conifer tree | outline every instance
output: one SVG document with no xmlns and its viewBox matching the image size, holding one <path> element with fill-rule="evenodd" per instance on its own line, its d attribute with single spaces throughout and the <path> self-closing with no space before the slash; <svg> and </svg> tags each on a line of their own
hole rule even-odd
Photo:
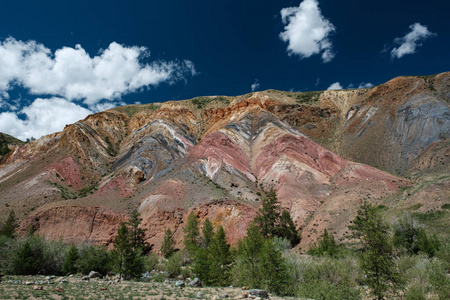
<svg viewBox="0 0 450 300">
<path fill-rule="evenodd" d="M 232 259 L 230 252 L 230 246 L 227 242 L 225 232 L 222 226 L 219 226 L 209 246 L 209 259 L 210 263 L 209 270 L 209 276 L 210 280 L 213 285 L 223 286 L 229 284 L 230 274 L 230 266 Z"/>
<path fill-rule="evenodd" d="M 75 245 L 72 245 L 66 255 L 61 271 L 65 274 L 73 274 L 77 273 L 76 262 L 79 258 L 80 257 L 78 249 Z"/>
<path fill-rule="evenodd" d="M 264 245 L 264 238 L 257 225 L 253 223 L 250 223 L 247 229 L 247 234 L 245 238 L 241 241 L 239 241 L 238 248 L 238 254 L 241 261 L 241 268 L 242 278 L 244 278 L 244 284 L 248 284 L 250 287 L 254 288 L 261 287 L 262 278 L 262 274 L 260 268 L 263 247 Z"/>
<path fill-rule="evenodd" d="M 281 251 L 277 250 L 274 244 L 272 239 L 265 240 L 263 250 L 262 249 L 261 267 L 260 267 L 263 279 L 262 286 L 268 290 L 278 295 L 283 295 L 285 292 L 288 285 L 288 281 L 289 275 L 288 276 L 287 266 L 284 259 L 283 259 Z"/>
<path fill-rule="evenodd" d="M 283 210 L 282 214 L 281 214 L 279 223 L 277 231 L 277 236 L 284 238 L 285 238 L 291 242 L 291 246 L 295 246 L 299 244 L 300 242 L 300 236 L 299 232 L 298 232 L 289 212 L 287 210 Z"/>
<path fill-rule="evenodd" d="M 131 243 L 134 250 L 140 249 L 144 255 L 150 252 L 151 248 L 148 242 L 145 241 L 145 235 L 146 229 L 140 227 L 143 219 L 140 216 L 140 214 L 137 209 L 134 209 L 128 222 L 126 223 L 129 229 L 129 234 Z"/>
<path fill-rule="evenodd" d="M 165 258 L 169 258 L 175 251 L 174 247 L 175 243 L 172 232 L 170 228 L 168 228 L 165 233 L 163 242 L 160 250 L 163 255 Z"/>
<path fill-rule="evenodd" d="M 186 249 L 191 255 L 195 253 L 195 252 L 198 248 L 200 244 L 200 237 L 199 226 L 198 222 L 197 217 L 193 212 L 191 212 L 188 217 L 186 226 L 183 228 L 185 234 L 184 237 L 184 244 Z"/>
<path fill-rule="evenodd" d="M 399 286 L 400 281 L 399 276 L 395 269 L 393 250 L 391 239 L 388 233 L 389 226 L 385 224 L 380 214 L 375 206 L 365 202 L 358 211 L 357 215 L 349 229 L 352 231 L 352 237 L 359 239 L 362 245 L 360 255 L 360 266 L 366 276 L 366 283 L 371 289 L 371 294 L 375 296 L 378 300 L 383 300 L 388 290 L 395 291 Z"/>
<path fill-rule="evenodd" d="M 260 208 L 258 216 L 255 217 L 255 222 L 260 228 L 262 234 L 264 238 L 276 236 L 277 232 L 277 228 L 276 226 L 280 217 L 280 207 L 277 198 L 276 192 L 271 188 L 270 192 L 266 192 L 262 200 L 262 207 Z"/>
<path fill-rule="evenodd" d="M 325 229 L 324 232 L 318 240 L 318 244 L 314 243 L 310 248 L 308 251 L 308 254 L 313 255 L 319 256 L 326 255 L 332 257 L 336 257 L 338 253 L 339 249 L 339 248 L 332 233 L 328 233 L 327 229 Z"/>
<path fill-rule="evenodd" d="M 144 268 L 144 264 L 141 255 L 141 248 L 136 248 L 138 249 L 133 248 L 133 241 L 126 223 L 122 223 L 118 231 L 118 235 L 114 241 L 114 251 L 117 263 L 118 271 L 121 277 L 123 276 L 128 279 L 139 276 L 142 272 Z"/>
<path fill-rule="evenodd" d="M 202 243 L 204 248 L 207 248 L 213 239 L 214 235 L 214 228 L 212 224 L 208 218 L 206 218 L 202 227 Z"/>
<path fill-rule="evenodd" d="M 259 227 L 264 238 L 272 238 L 276 236 L 288 239 L 291 243 L 292 247 L 300 243 L 300 235 L 291 217 L 290 213 L 286 210 L 281 211 L 281 208 L 277 198 L 276 192 L 272 188 L 269 192 L 265 192 L 264 196 L 262 199 L 262 206 L 259 210 L 259 214 L 255 217 L 254 221 Z"/>
<path fill-rule="evenodd" d="M 17 222 L 14 210 L 11 210 L 7 219 L 2 227 L 1 232 L 0 230 L 0 235 L 2 235 L 10 238 L 14 238 L 15 236 L 15 232 L 17 224 Z"/>
</svg>

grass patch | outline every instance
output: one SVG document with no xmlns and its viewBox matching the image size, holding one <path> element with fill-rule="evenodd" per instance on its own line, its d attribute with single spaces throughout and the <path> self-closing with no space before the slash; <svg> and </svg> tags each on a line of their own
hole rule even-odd
<svg viewBox="0 0 450 300">
<path fill-rule="evenodd" d="M 221 96 L 214 96 L 212 97 L 198 97 L 191 99 L 191 102 L 195 105 L 196 105 L 198 109 L 201 109 L 205 107 L 210 103 L 214 101 L 219 101 L 225 103 L 227 106 L 230 103 L 227 97 Z"/>
<path fill-rule="evenodd" d="M 96 187 L 95 185 L 91 185 L 84 187 L 77 191 L 74 191 L 63 185 L 58 183 L 52 182 L 48 182 L 52 185 L 59 189 L 61 196 L 65 199 L 72 199 L 83 198 L 90 194 L 94 193 L 96 191 Z"/>
<path fill-rule="evenodd" d="M 137 113 L 147 110 L 154 111 L 158 109 L 159 107 L 158 105 L 152 104 L 148 104 L 144 105 L 130 105 L 118 107 L 114 108 L 114 110 L 119 112 L 127 114 L 130 118 L 131 117 Z"/>
</svg>

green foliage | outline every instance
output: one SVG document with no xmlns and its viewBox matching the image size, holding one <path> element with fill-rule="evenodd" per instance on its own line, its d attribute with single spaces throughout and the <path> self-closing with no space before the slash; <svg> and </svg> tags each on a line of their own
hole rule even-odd
<svg viewBox="0 0 450 300">
<path fill-rule="evenodd" d="M 320 96 L 323 93 L 320 91 L 311 91 L 309 92 L 305 92 L 296 94 L 295 97 L 297 100 L 296 102 L 300 104 L 305 104 L 303 103 L 312 104 L 318 101 Z"/>
<path fill-rule="evenodd" d="M 287 267 L 284 259 L 281 252 L 276 247 L 272 239 L 265 240 L 265 242 L 262 251 L 261 263 L 260 268 L 263 275 L 263 287 L 269 291 L 278 295 L 283 295 L 287 293 L 289 283 L 289 279 L 287 271 Z"/>
<path fill-rule="evenodd" d="M 284 238 L 290 241 L 292 246 L 294 246 L 300 243 L 300 236 L 299 232 L 298 232 L 289 212 L 287 210 L 283 210 L 282 212 L 279 220 L 279 224 L 277 230 L 277 236 Z"/>
<path fill-rule="evenodd" d="M 380 300 L 384 298 L 385 293 L 390 290 L 394 291 L 399 287 L 400 281 L 399 275 L 395 268 L 393 250 L 391 239 L 388 233 L 389 226 L 385 224 L 377 208 L 366 202 L 359 208 L 357 215 L 349 229 L 352 231 L 352 237 L 360 240 L 362 247 L 359 254 L 360 262 L 360 266 L 366 277 L 365 282 L 371 289 L 371 294 Z"/>
<path fill-rule="evenodd" d="M 226 103 L 228 106 L 229 102 L 228 98 L 221 96 L 217 96 L 215 97 L 198 97 L 191 99 L 192 103 L 197 106 L 198 109 L 201 109 L 208 105 L 210 103 L 214 101 L 220 101 Z"/>
<path fill-rule="evenodd" d="M 144 255 L 150 252 L 151 248 L 148 242 L 145 241 L 145 232 L 148 230 L 140 227 L 143 219 L 140 216 L 139 210 L 134 209 L 129 220 L 127 221 L 126 225 L 128 226 L 131 245 L 134 251 L 140 249 Z"/>
<path fill-rule="evenodd" d="M 311 255 L 320 256 L 324 256 L 324 255 L 332 257 L 337 257 L 339 250 L 339 246 L 338 246 L 332 233 L 328 234 L 328 232 L 326 228 L 321 236 L 318 241 L 318 244 L 314 243 L 313 244 L 310 248 L 307 253 Z"/>
<path fill-rule="evenodd" d="M 330 257 L 313 257 L 303 256 L 298 253 L 292 252 L 286 258 L 287 267 L 289 274 L 291 293 L 300 298 L 331 300 L 350 299 L 361 299 L 358 280 L 359 274 L 358 266 L 356 260 L 352 257 L 346 257 L 338 259 Z"/>
<path fill-rule="evenodd" d="M 207 219 L 206 219 L 202 228 L 202 243 L 193 251 L 193 271 L 202 281 L 205 285 L 222 286 L 228 285 L 230 281 L 230 266 L 233 260 L 230 251 L 230 246 L 227 242 L 225 232 L 222 226 L 219 226 L 216 232 L 214 234 L 214 229 L 212 223 Z"/>
<path fill-rule="evenodd" d="M 182 252 L 177 252 L 170 256 L 169 258 L 166 262 L 165 264 L 165 268 L 168 273 L 169 277 L 174 278 L 181 274 L 181 273 L 183 254 Z"/>
<path fill-rule="evenodd" d="M 64 274 L 73 274 L 77 273 L 76 262 L 80 257 L 78 249 L 75 245 L 72 245 L 66 255 L 61 271 Z"/>
<path fill-rule="evenodd" d="M 38 274 L 40 261 L 43 260 L 43 253 L 41 248 L 35 248 L 33 249 L 28 241 L 27 241 L 19 248 L 13 263 L 13 269 L 15 274 L 22 275 L 33 275 Z"/>
<path fill-rule="evenodd" d="M 9 153 L 10 151 L 11 153 L 11 149 L 9 148 L 7 143 L 1 142 L 0 143 L 0 156 L 3 156 Z"/>
<path fill-rule="evenodd" d="M 172 232 L 170 228 L 168 228 L 165 233 L 163 242 L 160 250 L 163 255 L 165 258 L 169 258 L 175 251 L 174 247 L 175 243 Z"/>
<path fill-rule="evenodd" d="M 229 270 L 232 259 L 230 252 L 230 246 L 226 240 L 225 232 L 222 226 L 219 226 L 213 238 L 210 242 L 207 249 L 208 251 L 209 268 L 208 277 L 211 285 L 224 286 L 229 284 L 230 276 Z"/>
<path fill-rule="evenodd" d="M 31 236 L 20 240 L 16 240 L 10 245 L 8 257 L 10 261 L 6 263 L 6 272 L 13 274 L 25 275 L 46 274 L 59 274 L 63 260 L 64 246 L 62 243 L 51 241 L 47 241 L 39 236 Z"/>
<path fill-rule="evenodd" d="M 185 249 L 191 254 L 195 253 L 196 249 L 199 247 L 200 243 L 200 237 L 199 226 L 198 222 L 197 217 L 193 212 L 191 212 L 188 217 L 186 226 L 185 226 L 183 230 L 185 234 L 184 237 L 184 241 Z"/>
<path fill-rule="evenodd" d="M 202 245 L 204 248 L 208 248 L 210 244 L 213 239 L 214 235 L 214 228 L 212 224 L 209 219 L 210 218 L 206 218 L 203 225 L 202 230 Z"/>
<path fill-rule="evenodd" d="M 146 262 L 147 268 L 149 271 L 156 270 L 157 267 L 159 263 L 159 259 L 157 255 L 153 253 L 149 253 L 146 257 Z"/>
<path fill-rule="evenodd" d="M 402 275 L 406 283 L 405 296 L 406 299 L 436 299 L 436 295 L 440 299 L 450 299 L 450 279 L 448 276 L 442 260 L 435 258 L 429 258 L 427 255 L 402 255 L 397 260 L 397 264 L 399 271 Z"/>
<path fill-rule="evenodd" d="M 126 223 L 122 223 L 118 231 L 118 234 L 114 241 L 114 248 L 113 255 L 115 259 L 115 263 L 117 270 L 119 274 L 127 279 L 129 279 L 140 276 L 145 269 L 143 257 L 142 259 L 141 254 L 142 253 L 140 248 L 134 248 L 133 242 L 133 238 L 128 227 Z"/>
<path fill-rule="evenodd" d="M 85 197 L 90 194 L 94 193 L 96 191 L 96 187 L 95 185 L 91 185 L 84 187 L 77 191 L 74 191 L 63 185 L 58 183 L 52 182 L 48 182 L 52 185 L 59 189 L 62 197 L 65 199 L 76 199 Z"/>
<path fill-rule="evenodd" d="M 276 192 L 272 188 L 269 192 L 264 192 L 264 196 L 262 199 L 262 206 L 259 211 L 259 214 L 255 217 L 254 221 L 259 227 L 264 238 L 272 238 L 278 236 L 290 240 L 292 247 L 300 243 L 300 236 L 291 217 L 289 212 L 284 209 L 281 213 L 281 208 L 277 198 Z"/>
<path fill-rule="evenodd" d="M 158 109 L 159 107 L 158 105 L 152 104 L 148 104 L 144 105 L 130 105 L 118 107 L 114 108 L 114 110 L 127 114 L 130 118 L 137 113 L 147 110 L 154 111 Z"/>
<path fill-rule="evenodd" d="M 247 230 L 247 235 L 243 240 L 239 242 L 236 263 L 232 271 L 235 282 L 240 285 L 247 285 L 252 288 L 264 288 L 271 292 L 282 295 L 288 294 L 289 278 L 285 261 L 281 253 L 273 239 L 265 239 L 256 224 L 251 223 Z"/>
<path fill-rule="evenodd" d="M 408 214 L 402 216 L 396 224 L 394 224 L 394 235 L 393 237 L 394 245 L 399 248 L 404 249 L 410 254 L 417 254 L 420 252 L 424 252 L 430 257 L 434 256 L 440 247 L 440 243 L 435 235 L 429 237 L 422 226 L 415 218 Z"/>
<path fill-rule="evenodd" d="M 17 224 L 17 222 L 14 210 L 10 210 L 9 216 L 3 225 L 0 231 L 0 235 L 5 236 L 10 238 L 14 238 L 15 236 L 15 232 Z"/>
<path fill-rule="evenodd" d="M 104 275 L 110 273 L 112 270 L 113 260 L 111 256 L 104 247 L 100 246 L 87 245 L 80 247 L 79 252 L 80 257 L 76 262 L 75 266 L 78 272 L 83 274 L 87 274 L 91 271 L 96 271 Z"/>
</svg>

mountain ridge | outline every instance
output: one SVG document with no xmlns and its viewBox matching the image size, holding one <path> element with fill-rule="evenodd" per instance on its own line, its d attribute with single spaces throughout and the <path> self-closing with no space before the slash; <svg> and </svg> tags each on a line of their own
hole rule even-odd
<svg viewBox="0 0 450 300">
<path fill-rule="evenodd" d="M 126 219 L 130 210 L 138 206 L 143 218 L 143 224 L 148 230 L 148 241 L 158 249 L 167 226 L 172 228 L 179 246 L 182 239 L 182 225 L 188 213 L 193 210 L 202 220 L 207 217 L 224 227 L 231 242 L 235 243 L 244 235 L 246 226 L 256 213 L 262 188 L 274 187 L 283 207 L 289 210 L 302 234 L 302 248 L 317 238 L 325 227 L 342 239 L 349 221 L 364 198 L 379 204 L 397 205 L 404 192 L 422 182 L 432 182 L 422 189 L 434 189 L 435 201 L 425 202 L 426 194 L 414 199 L 406 195 L 406 204 L 424 202 L 421 210 L 433 209 L 448 201 L 449 179 L 435 181 L 448 175 L 450 116 L 450 72 L 428 77 L 402 77 L 393 79 L 384 84 L 369 89 L 295 93 L 270 90 L 234 97 L 221 96 L 199 97 L 187 100 L 120 107 L 91 115 L 80 121 L 66 126 L 64 130 L 18 147 L 5 157 L 0 167 L 0 191 L 2 215 L 10 208 L 14 208 L 22 219 L 20 228 L 23 233 L 31 223 L 39 233 L 49 238 L 80 242 L 85 241 L 110 245 L 120 222 Z M 84 218 L 78 217 L 81 211 L 89 211 Z M 98 224 L 95 230 L 87 224 Z"/>
</svg>

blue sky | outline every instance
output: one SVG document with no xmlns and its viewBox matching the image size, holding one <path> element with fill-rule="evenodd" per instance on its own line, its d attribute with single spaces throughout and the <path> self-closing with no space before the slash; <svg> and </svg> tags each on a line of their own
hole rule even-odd
<svg viewBox="0 0 450 300">
<path fill-rule="evenodd" d="M 450 36 L 449 1 L 355 1 L 351 0 L 245 1 L 187 1 L 177 0 L 155 1 L 7 1 L 3 1 L 0 16 L 0 130 L 23 139 L 62 130 L 65 124 L 75 122 L 88 114 L 118 105 L 184 99 L 205 95 L 240 95 L 256 90 L 272 89 L 302 91 L 369 86 L 379 84 L 399 75 L 425 75 L 450 71 Z"/>
</svg>

